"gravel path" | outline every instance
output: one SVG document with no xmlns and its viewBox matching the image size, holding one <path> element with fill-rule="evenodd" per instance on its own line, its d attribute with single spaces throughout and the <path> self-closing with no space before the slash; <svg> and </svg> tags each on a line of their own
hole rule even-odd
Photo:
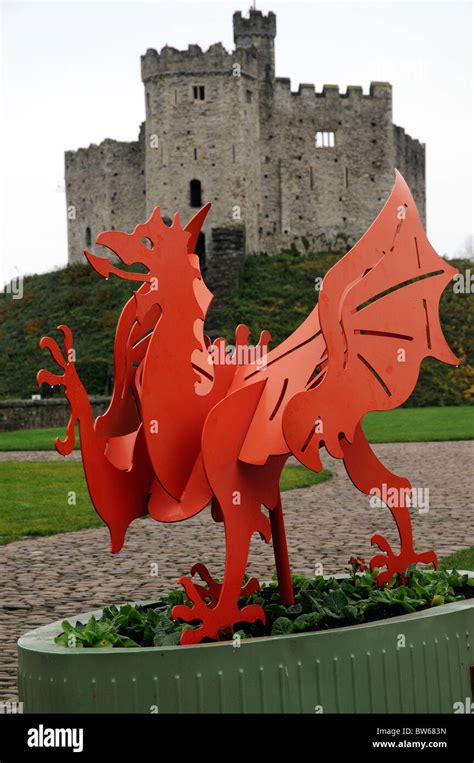
<svg viewBox="0 0 474 763">
<path fill-rule="evenodd" d="M 0 452 L 0 462 L 11 461 L 19 461 L 23 462 L 30 461 L 52 461 L 63 460 L 63 456 L 55 451 L 43 451 L 4 451 Z M 81 451 L 77 450 L 71 453 L 67 458 L 68 460 L 75 461 L 81 461 Z"/>
<path fill-rule="evenodd" d="M 179 575 L 188 573 L 194 561 L 203 561 L 214 575 L 221 576 L 224 558 L 223 527 L 212 522 L 208 509 L 199 515 L 185 522 L 172 525 L 159 524 L 148 518 L 136 521 L 129 529 L 125 547 L 119 555 L 113 556 L 108 553 L 108 533 L 106 529 L 94 529 L 16 542 L 0 548 L 0 564 L 2 572 L 2 595 L 0 605 L 0 701 L 16 697 L 16 641 L 20 634 L 46 623 L 96 608 L 108 603 L 147 599 L 174 586 Z M 370 507 L 368 497 L 359 493 L 352 485 L 340 463 L 326 456 L 323 464 L 333 472 L 332 479 L 320 485 L 283 494 L 290 559 L 294 573 L 314 574 L 315 564 L 322 564 L 324 574 L 342 572 L 350 555 L 371 556 L 370 537 L 376 531 L 386 534 L 391 543 L 397 544 L 397 535 L 389 510 Z M 434 548 L 440 557 L 474 544 L 472 456 L 474 443 L 468 442 L 379 444 L 373 447 L 377 454 L 391 470 L 410 477 L 415 488 L 429 488 L 430 507 L 427 513 L 412 512 L 416 548 L 420 551 Z M 271 547 L 256 538 L 251 548 L 249 570 L 263 580 L 273 573 L 274 564 Z M 158 577 L 151 574 L 158 563 Z M 31 453 L 23 460 L 32 460 Z M 49 457 L 56 454 L 42 452 Z"/>
</svg>

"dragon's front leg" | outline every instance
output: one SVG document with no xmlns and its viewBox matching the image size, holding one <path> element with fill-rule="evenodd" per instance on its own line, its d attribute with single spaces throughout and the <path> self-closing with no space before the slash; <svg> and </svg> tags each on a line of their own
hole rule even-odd
<svg viewBox="0 0 474 763">
<path fill-rule="evenodd" d="M 66 325 L 61 325 L 57 327 L 64 335 L 64 353 L 60 348 L 57 342 L 51 337 L 43 337 L 40 342 L 40 349 L 48 349 L 54 361 L 63 370 L 62 374 L 55 374 L 45 369 L 40 370 L 37 375 L 37 381 L 38 385 L 45 383 L 51 386 L 62 385 L 65 389 L 65 394 L 71 406 L 71 415 L 67 427 L 66 436 L 64 440 L 57 438 L 55 443 L 57 451 L 64 456 L 68 455 L 73 451 L 75 443 L 75 428 L 76 422 L 89 419 L 92 426 L 92 413 L 87 394 L 77 374 L 74 359 L 73 339 L 71 330 Z"/>
<path fill-rule="evenodd" d="M 55 339 L 44 337 L 39 344 L 42 349 L 48 349 L 54 360 L 63 371 L 63 374 L 54 374 L 44 369 L 37 374 L 38 384 L 63 385 L 71 408 L 71 414 L 67 427 L 67 434 L 65 440 L 56 439 L 56 449 L 64 456 L 72 452 L 75 442 L 75 423 L 79 425 L 83 466 L 91 500 L 98 514 L 108 525 L 111 537 L 111 552 L 118 552 L 123 544 L 127 528 L 132 520 L 146 513 L 153 476 L 153 471 L 148 458 L 142 427 L 138 430 L 134 448 L 131 468 L 127 470 L 116 468 L 108 459 L 105 452 L 106 441 L 95 432 L 91 406 L 86 391 L 77 374 L 75 366 L 71 332 L 67 326 L 60 326 L 64 339 L 64 356 Z"/>
</svg>

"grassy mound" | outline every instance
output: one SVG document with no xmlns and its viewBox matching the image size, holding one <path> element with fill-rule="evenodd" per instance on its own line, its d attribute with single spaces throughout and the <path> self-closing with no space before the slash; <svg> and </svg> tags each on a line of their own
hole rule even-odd
<svg viewBox="0 0 474 763">
<path fill-rule="evenodd" d="M 54 333 L 57 325 L 67 323 L 73 331 L 78 371 L 89 394 L 109 394 L 113 365 L 112 350 L 116 323 L 122 307 L 133 291 L 133 284 L 112 277 L 106 282 L 85 265 L 74 265 L 61 270 L 25 278 L 23 299 L 14 300 L 7 295 L 0 296 L 0 356 L 3 360 L 0 375 L 0 399 L 28 398 L 37 391 L 35 378 L 37 370 L 44 365 L 54 367 L 47 355 L 39 350 L 38 343 L 41 335 Z M 256 341 L 261 330 L 266 328 L 272 332 L 273 347 L 291 333 L 306 317 L 317 300 L 318 292 L 315 288 L 328 269 L 338 260 L 338 255 L 325 253 L 311 254 L 284 253 L 273 257 L 260 255 L 246 258 L 239 288 L 227 296 L 215 314 L 215 334 L 223 335 L 232 344 L 235 326 L 240 322 L 247 323 L 252 331 L 252 341 Z M 460 405 L 468 403 L 474 386 L 473 376 L 474 356 L 472 332 L 473 300 L 471 294 L 455 294 L 448 286 L 441 300 L 441 320 L 448 342 L 463 362 L 462 368 L 453 369 L 429 358 L 424 361 L 419 384 L 408 404 L 414 406 Z M 474 263 L 464 260 L 455 264 L 463 270 L 470 267 L 474 270 Z M 45 387 L 43 394 L 51 395 L 51 390 Z"/>
</svg>

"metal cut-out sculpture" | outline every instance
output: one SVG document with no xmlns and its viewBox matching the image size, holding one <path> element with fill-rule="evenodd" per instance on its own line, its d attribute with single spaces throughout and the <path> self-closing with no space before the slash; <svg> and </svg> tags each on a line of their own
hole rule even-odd
<svg viewBox="0 0 474 763">
<path fill-rule="evenodd" d="M 281 600 L 290 605 L 293 596 L 279 485 L 282 468 L 290 454 L 312 470 L 321 470 L 320 447 L 342 461 L 352 482 L 364 494 L 380 490 L 396 522 L 401 544 L 397 553 L 379 533 L 371 538 L 380 551 L 370 560 L 381 584 L 416 562 L 437 564 L 434 551 L 415 552 L 409 510 L 410 481 L 389 471 L 375 456 L 360 426 L 366 412 L 400 407 L 415 388 L 422 360 L 428 355 L 455 366 L 458 362 L 445 341 L 437 312 L 442 292 L 457 271 L 437 255 L 426 238 L 412 195 L 398 171 L 394 187 L 381 213 L 359 242 L 325 275 L 317 306 L 284 343 L 267 352 L 271 334 L 263 330 L 257 348 L 248 348 L 249 330 L 241 324 L 235 331 L 235 354 L 230 360 L 222 337 L 211 344 L 204 332 L 204 322 L 212 297 L 203 281 L 195 251 L 198 235 L 211 205 L 205 205 L 183 229 L 178 213 L 169 227 L 163 223 L 159 208 L 130 234 L 114 231 L 100 233 L 96 242 L 114 252 L 125 266 L 142 265 L 147 273 L 134 273 L 118 268 L 107 259 L 85 252 L 88 262 L 103 278 L 112 275 L 141 284 L 123 309 L 117 325 L 114 350 L 115 380 L 110 408 L 94 422 L 90 403 L 73 361 L 71 330 L 63 325 L 64 353 L 53 338 L 44 337 L 39 346 L 48 349 L 63 373 L 38 372 L 38 384 L 63 385 L 72 410 L 65 440 L 56 440 L 56 449 L 65 456 L 73 450 L 78 423 L 84 470 L 92 502 L 110 530 L 112 553 L 120 551 L 130 522 L 147 513 L 160 522 L 178 522 L 194 516 L 210 504 L 213 519 L 225 525 L 226 561 L 222 585 L 215 582 L 204 564 L 195 564 L 190 571 L 203 582 L 180 578 L 192 606 L 174 606 L 173 617 L 200 625 L 181 634 L 182 645 L 231 636 L 236 623 L 264 621 L 263 609 L 255 604 L 239 609 L 239 597 L 259 589 L 255 577 L 244 582 L 250 542 L 255 531 L 267 542 L 273 540 Z"/>
</svg>

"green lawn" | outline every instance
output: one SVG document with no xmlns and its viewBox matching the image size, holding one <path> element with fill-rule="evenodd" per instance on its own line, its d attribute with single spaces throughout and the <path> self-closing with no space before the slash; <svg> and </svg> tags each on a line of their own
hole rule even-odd
<svg viewBox="0 0 474 763">
<path fill-rule="evenodd" d="M 0 451 L 25 450 L 55 450 L 54 444 L 56 437 L 64 438 L 66 427 L 60 428 L 26 429 L 10 432 L 0 432 Z M 79 446 L 79 439 L 77 436 L 76 441 L 76 450 Z"/>
<path fill-rule="evenodd" d="M 43 536 L 88 528 L 99 527 L 104 524 L 91 505 L 82 469 L 82 464 L 77 462 L 60 461 L 56 462 L 0 462 L 0 494 L 2 498 L 2 505 L 0 513 L 0 546 L 27 536 Z M 331 477 L 331 473 L 326 470 L 316 474 L 299 465 L 289 465 L 284 468 L 281 480 L 282 491 L 305 487 L 325 481 Z"/>
<path fill-rule="evenodd" d="M 474 438 L 474 406 L 452 406 L 446 407 L 408 408 L 396 409 L 392 411 L 369 413 L 364 420 L 364 429 L 370 442 L 390 442 L 442 440 L 465 440 Z M 24 430 L 12 432 L 0 432 L 0 451 L 23 450 L 53 450 L 55 437 L 65 437 L 65 428 L 50 428 L 46 429 Z M 76 438 L 76 447 L 78 447 L 78 438 Z"/>
<path fill-rule="evenodd" d="M 382 412 L 371 412 L 364 418 L 363 427 L 370 442 L 398 442 L 423 441 L 469 440 L 474 438 L 474 406 L 450 406 L 448 407 L 402 408 Z"/>
<path fill-rule="evenodd" d="M 472 547 L 458 551 L 441 560 L 439 565 L 441 569 L 474 570 L 474 545 Z"/>
</svg>

